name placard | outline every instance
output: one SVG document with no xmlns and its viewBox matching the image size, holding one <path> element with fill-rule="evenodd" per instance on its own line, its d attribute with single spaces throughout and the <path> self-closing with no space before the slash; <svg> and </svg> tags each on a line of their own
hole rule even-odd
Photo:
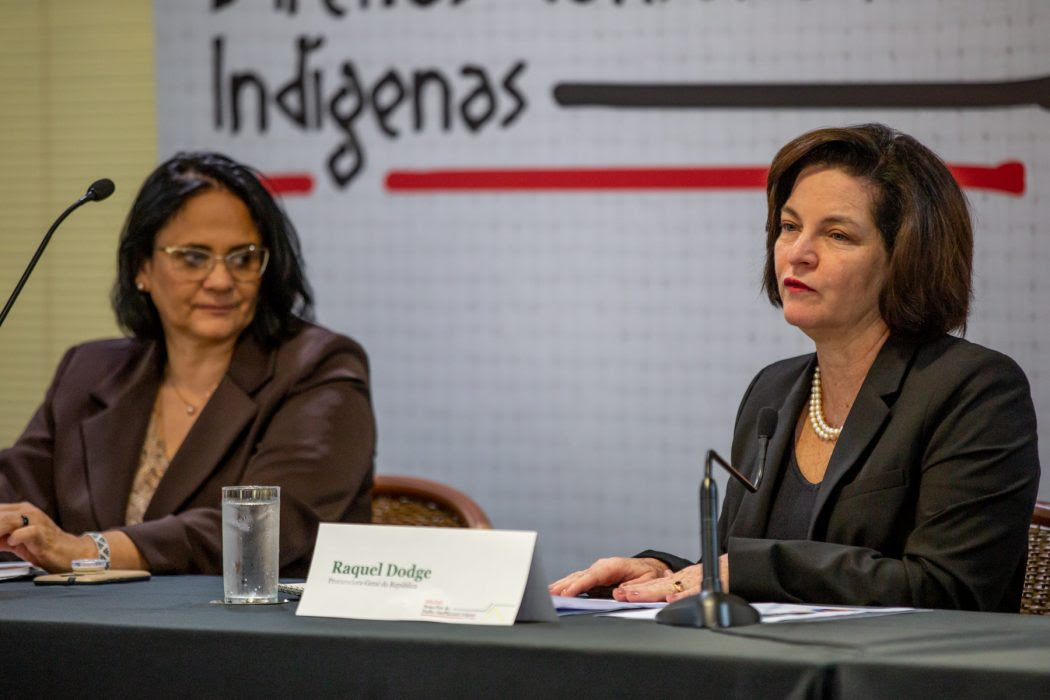
<svg viewBox="0 0 1050 700">
<path fill-rule="evenodd" d="M 557 620 L 538 561 L 536 532 L 340 524 L 321 524 L 307 581 L 296 615 L 383 620 L 416 620 L 463 624 L 510 625 L 517 621 L 553 621 Z"/>
</svg>

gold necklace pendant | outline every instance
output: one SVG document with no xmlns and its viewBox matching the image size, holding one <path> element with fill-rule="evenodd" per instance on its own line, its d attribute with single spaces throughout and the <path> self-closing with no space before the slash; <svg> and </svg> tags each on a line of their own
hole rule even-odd
<svg viewBox="0 0 1050 700">
<path fill-rule="evenodd" d="M 184 409 L 187 416 L 192 416 L 197 412 L 198 407 L 186 399 L 175 383 L 173 378 L 168 374 L 167 382 L 178 398 L 184 405 Z M 219 382 L 218 382 L 205 394 L 204 403 L 207 403 L 211 395 L 217 387 Z"/>
<path fill-rule="evenodd" d="M 178 398 L 184 405 L 185 411 L 188 416 L 192 416 L 197 411 L 197 407 L 195 406 L 186 399 L 179 390 L 173 379 L 169 377 L 169 385 L 176 394 Z"/>
</svg>

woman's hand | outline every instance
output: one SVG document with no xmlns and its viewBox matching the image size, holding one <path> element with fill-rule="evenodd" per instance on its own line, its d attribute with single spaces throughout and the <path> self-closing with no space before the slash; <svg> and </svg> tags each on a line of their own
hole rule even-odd
<svg viewBox="0 0 1050 700">
<path fill-rule="evenodd" d="M 652 580 L 671 573 L 665 564 L 657 559 L 645 558 L 612 557 L 598 560 L 587 569 L 575 572 L 549 585 L 549 594 L 574 597 L 600 586 L 608 586 L 634 584 Z"/>
<path fill-rule="evenodd" d="M 90 538 L 67 533 L 60 529 L 49 516 L 31 504 L 23 502 L 10 504 L 0 504 L 0 551 L 10 551 L 26 561 L 50 572 L 70 571 L 72 559 L 93 558 L 97 555 L 97 547 Z"/>
<path fill-rule="evenodd" d="M 657 602 L 662 601 L 671 602 L 700 593 L 703 570 L 702 564 L 696 564 L 657 579 L 641 582 L 626 582 L 612 592 L 616 600 L 627 602 Z M 719 559 L 719 573 L 722 580 L 722 589 L 728 593 L 729 570 L 728 555 L 723 554 Z"/>
</svg>

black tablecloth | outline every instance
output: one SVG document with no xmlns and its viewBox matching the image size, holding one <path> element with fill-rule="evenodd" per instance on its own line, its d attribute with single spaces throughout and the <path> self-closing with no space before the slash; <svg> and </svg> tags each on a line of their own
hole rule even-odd
<svg viewBox="0 0 1050 700">
<path fill-rule="evenodd" d="M 756 626 L 718 632 L 664 627 L 655 623 L 585 616 L 564 617 L 557 623 L 525 623 L 509 627 L 347 620 L 295 616 L 296 602 L 272 606 L 226 606 L 212 602 L 223 595 L 219 577 L 157 577 L 147 582 L 95 586 L 41 587 L 25 582 L 0 584 L 0 689 L 5 697 L 46 694 L 179 696 L 502 697 L 895 697 L 1050 697 L 1050 618 L 937 611 L 848 620 Z"/>
</svg>

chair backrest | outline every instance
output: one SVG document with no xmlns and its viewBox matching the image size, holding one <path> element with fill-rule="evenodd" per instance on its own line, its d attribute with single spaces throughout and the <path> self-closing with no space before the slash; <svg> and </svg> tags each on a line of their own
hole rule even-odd
<svg viewBox="0 0 1050 700">
<path fill-rule="evenodd" d="M 442 483 L 416 477 L 377 475 L 373 486 L 372 507 L 373 512 L 372 523 L 380 524 L 443 527 L 492 528 L 487 516 L 478 504 L 463 492 Z"/>
<path fill-rule="evenodd" d="M 1050 502 L 1037 502 L 1029 531 L 1029 550 L 1020 613 L 1050 615 Z"/>
</svg>

